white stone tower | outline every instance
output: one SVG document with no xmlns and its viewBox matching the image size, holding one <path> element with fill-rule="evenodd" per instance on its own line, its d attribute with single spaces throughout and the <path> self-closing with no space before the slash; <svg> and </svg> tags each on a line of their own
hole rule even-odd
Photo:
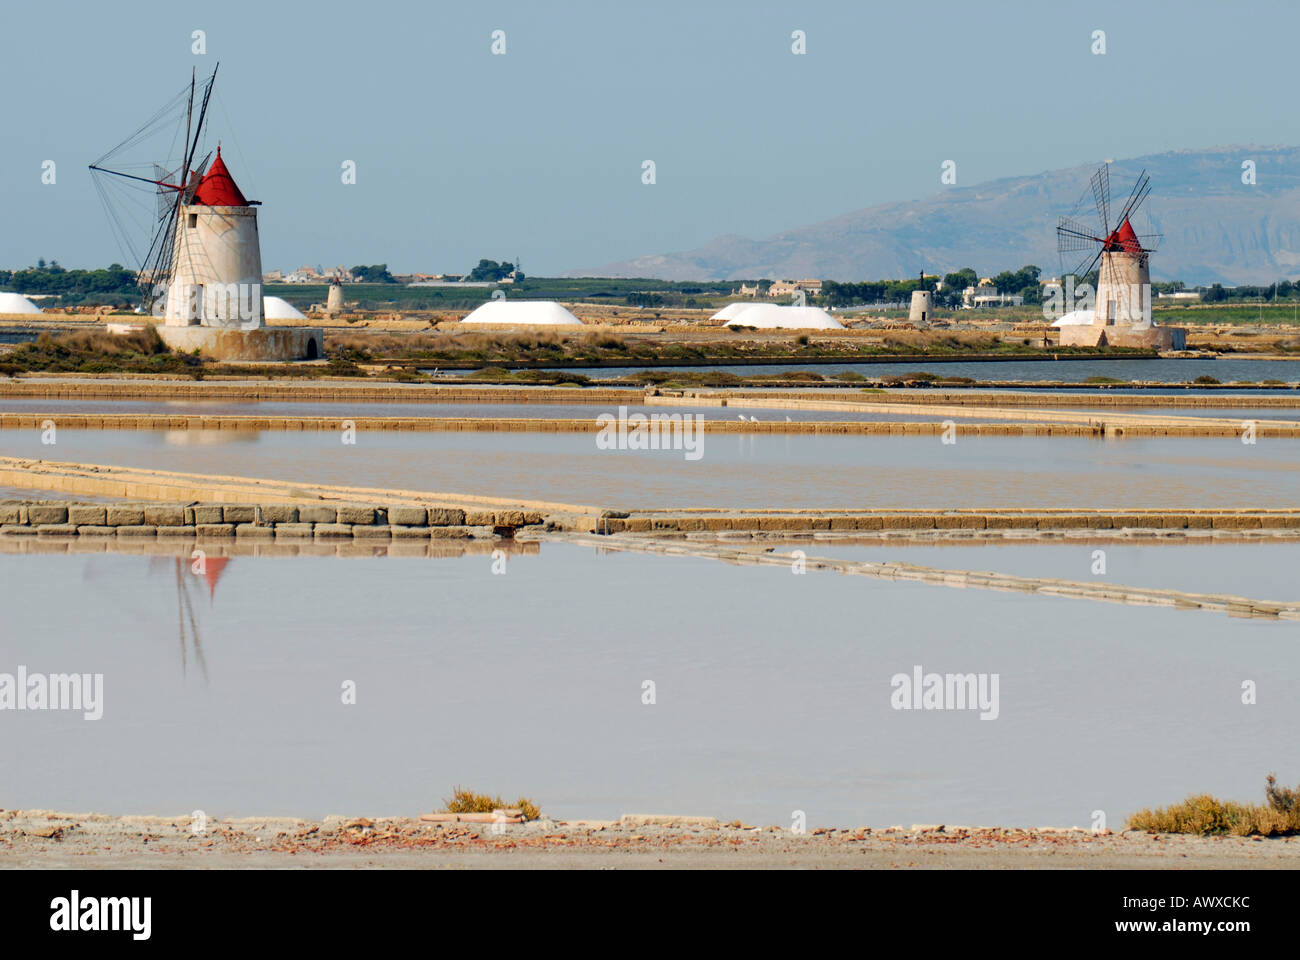
<svg viewBox="0 0 1300 960">
<path fill-rule="evenodd" d="M 913 291 L 911 295 L 909 318 L 909 322 L 917 326 L 926 326 L 933 318 L 934 306 L 932 292 L 924 288 L 924 274 L 922 270 L 920 277 L 922 288 Z"/>
<path fill-rule="evenodd" d="M 180 204 L 174 242 L 173 275 L 168 289 L 165 325 L 169 327 L 197 326 L 222 329 L 257 330 L 264 326 L 261 264 L 256 205 L 247 201 L 228 172 L 218 147 L 215 159 L 195 189 L 189 203 Z"/>
<path fill-rule="evenodd" d="M 342 283 L 336 277 L 331 283 L 328 289 L 326 308 L 327 315 L 334 317 L 338 316 L 343 313 L 344 307 Z"/>
</svg>

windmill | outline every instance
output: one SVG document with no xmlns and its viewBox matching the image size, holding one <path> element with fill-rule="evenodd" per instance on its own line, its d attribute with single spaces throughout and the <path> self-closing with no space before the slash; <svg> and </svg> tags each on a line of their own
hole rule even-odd
<svg viewBox="0 0 1300 960">
<path fill-rule="evenodd" d="M 1109 175 L 1109 164 L 1104 164 L 1091 176 L 1090 185 L 1098 226 L 1090 226 L 1080 220 L 1078 210 L 1087 204 L 1088 194 L 1084 194 L 1073 217 L 1060 217 L 1057 228 L 1057 242 L 1063 277 L 1070 272 L 1082 280 L 1098 269 L 1095 324 L 1151 327 L 1149 255 L 1157 249 L 1160 234 L 1137 234 L 1130 222 L 1151 191 L 1150 178 L 1145 170 L 1139 175 L 1122 208 L 1112 221 Z M 1081 253 L 1082 258 L 1072 272 L 1066 270 L 1067 255 L 1071 260 Z"/>
</svg>

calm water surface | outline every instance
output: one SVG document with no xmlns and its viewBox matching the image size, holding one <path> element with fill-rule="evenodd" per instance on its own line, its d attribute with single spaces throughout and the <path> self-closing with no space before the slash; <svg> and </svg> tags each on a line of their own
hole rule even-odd
<svg viewBox="0 0 1300 960">
<path fill-rule="evenodd" d="M 0 431 L 0 455 L 300 481 L 490 495 L 629 508 L 676 507 L 783 508 L 1088 506 L 1129 508 L 1143 506 L 1293 507 L 1300 502 L 1300 442 L 1264 438 L 1252 446 L 1231 438 L 1134 438 L 1130 439 L 965 437 L 945 446 L 938 436 L 903 437 L 703 434 L 703 457 L 688 462 L 683 451 L 599 450 L 595 434 L 360 432 L 353 446 L 334 433 L 190 431 L 58 431 L 56 446 L 42 445 L 40 431 Z"/>
<path fill-rule="evenodd" d="M 614 817 L 626 812 L 675 812 L 788 825 L 793 810 L 806 810 L 809 824 L 848 826 L 921 822 L 1086 825 L 1100 808 L 1114 827 L 1133 809 L 1207 791 L 1237 800 L 1259 800 L 1266 772 L 1300 781 L 1292 737 L 1300 718 L 1300 649 L 1294 624 L 1154 609 L 729 565 L 700 559 L 595 552 L 567 544 L 545 544 L 537 556 L 510 559 L 506 575 L 493 575 L 489 556 L 444 559 L 235 558 L 207 582 L 167 559 L 132 556 L 0 556 L 0 670 L 103 672 L 104 716 L 94 723 L 65 712 L 1 712 L 0 806 L 126 813 L 237 815 L 413 815 L 437 806 L 455 784 L 534 797 L 556 817 Z M 985 722 L 969 711 L 900 712 L 890 708 L 891 677 L 918 665 L 931 672 L 999 673 L 999 719 Z M 193 602 L 198 639 L 177 632 L 182 593 Z M 1242 679 L 1260 682 L 1259 704 L 1240 704 Z M 356 683 L 356 705 L 340 702 L 344 682 Z M 641 703 L 645 680 L 656 683 L 656 704 Z"/>
</svg>

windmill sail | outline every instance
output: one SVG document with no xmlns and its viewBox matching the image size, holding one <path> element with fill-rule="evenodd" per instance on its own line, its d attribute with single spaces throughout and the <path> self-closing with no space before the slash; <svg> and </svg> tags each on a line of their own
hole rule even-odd
<svg viewBox="0 0 1300 960">
<path fill-rule="evenodd" d="M 171 274 L 178 207 L 185 197 L 187 185 L 191 194 L 208 161 L 206 156 L 197 166 L 193 163 L 206 134 L 206 112 L 217 69 L 203 82 L 201 106 L 196 119 L 195 110 L 196 77 L 138 128 L 89 167 L 112 230 L 127 261 L 137 266 L 145 309 L 152 310 L 164 291 Z"/>
</svg>

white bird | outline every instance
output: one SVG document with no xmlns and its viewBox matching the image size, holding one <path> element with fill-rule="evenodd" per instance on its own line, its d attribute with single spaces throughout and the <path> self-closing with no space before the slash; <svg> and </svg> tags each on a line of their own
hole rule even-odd
<svg viewBox="0 0 1300 960">
<path fill-rule="evenodd" d="M 738 419 L 742 422 L 744 422 L 746 418 L 743 414 L 738 414 Z"/>
</svg>

